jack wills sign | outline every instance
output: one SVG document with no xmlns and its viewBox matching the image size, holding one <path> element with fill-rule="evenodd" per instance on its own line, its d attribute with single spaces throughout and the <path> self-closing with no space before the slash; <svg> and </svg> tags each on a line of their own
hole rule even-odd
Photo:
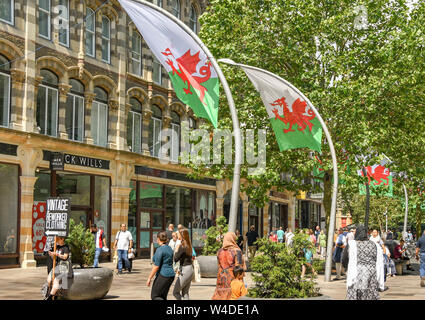
<svg viewBox="0 0 425 320">
<path fill-rule="evenodd" d="M 53 170 L 64 170 L 64 168 L 59 166 L 59 159 L 63 159 L 62 163 L 65 164 L 95 168 L 100 169 L 104 169 L 109 170 L 109 161 L 106 160 L 93 158 L 82 156 L 67 154 L 56 153 L 52 153 L 50 160 L 50 165 Z"/>
</svg>

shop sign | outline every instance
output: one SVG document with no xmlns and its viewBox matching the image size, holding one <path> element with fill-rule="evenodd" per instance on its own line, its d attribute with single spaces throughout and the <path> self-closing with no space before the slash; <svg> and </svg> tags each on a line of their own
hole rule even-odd
<svg viewBox="0 0 425 320">
<path fill-rule="evenodd" d="M 60 236 L 67 237 L 69 232 L 69 224 L 71 203 L 69 198 L 47 198 L 47 207 L 45 223 L 45 231 L 46 235 L 51 236 Z"/>
<path fill-rule="evenodd" d="M 64 169 L 64 154 L 62 153 L 53 152 L 52 154 L 51 152 L 50 165 L 50 170 L 58 170 L 63 171 Z"/>
<path fill-rule="evenodd" d="M 109 161 L 105 160 L 92 158 L 81 156 L 66 154 L 65 153 L 64 159 L 64 163 L 67 164 L 81 166 L 93 168 L 104 169 L 109 169 Z"/>
</svg>

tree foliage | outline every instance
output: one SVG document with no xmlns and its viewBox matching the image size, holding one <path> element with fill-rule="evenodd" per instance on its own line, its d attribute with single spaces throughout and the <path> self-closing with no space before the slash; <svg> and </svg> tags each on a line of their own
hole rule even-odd
<svg viewBox="0 0 425 320">
<path fill-rule="evenodd" d="M 207 256 L 216 255 L 218 251 L 222 246 L 223 242 L 223 237 L 228 231 L 227 219 L 223 216 L 221 216 L 216 219 L 216 225 L 209 228 L 206 232 L 206 239 L 204 240 L 204 244 L 202 254 Z"/>
</svg>

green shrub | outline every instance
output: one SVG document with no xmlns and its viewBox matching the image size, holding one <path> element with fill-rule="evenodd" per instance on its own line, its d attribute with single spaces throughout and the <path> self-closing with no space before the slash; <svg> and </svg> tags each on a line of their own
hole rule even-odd
<svg viewBox="0 0 425 320">
<path fill-rule="evenodd" d="M 224 216 L 220 216 L 220 217 L 216 219 L 216 225 L 209 228 L 206 232 L 206 237 L 204 241 L 204 245 L 202 253 L 203 255 L 208 256 L 216 255 L 218 251 L 222 246 L 223 239 L 223 235 L 228 232 L 228 227 L 226 218 Z"/>
<path fill-rule="evenodd" d="M 266 238 L 262 238 L 257 241 L 258 247 L 257 254 L 251 263 L 252 277 L 255 283 L 254 287 L 249 289 L 249 296 L 256 298 L 303 298 L 317 296 L 319 291 L 315 287 L 314 276 L 310 274 L 303 278 L 301 278 L 302 265 L 306 262 L 302 248 L 310 248 L 311 242 L 309 241 L 305 242 L 305 235 L 295 235 L 293 243 L 293 247 L 288 247 L 283 243 L 277 243 L 270 241 Z"/>
<path fill-rule="evenodd" d="M 82 269 L 85 266 L 92 266 L 94 262 L 95 250 L 95 244 L 93 236 L 89 229 L 85 229 L 82 223 L 76 225 L 73 219 L 70 219 L 70 230 L 69 235 L 65 242 L 69 245 L 71 251 L 71 255 L 72 263 L 79 264 Z"/>
</svg>

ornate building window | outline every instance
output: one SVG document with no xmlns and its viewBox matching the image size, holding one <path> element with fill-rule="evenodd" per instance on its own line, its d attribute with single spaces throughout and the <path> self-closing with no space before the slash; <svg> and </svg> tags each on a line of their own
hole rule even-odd
<svg viewBox="0 0 425 320">
<path fill-rule="evenodd" d="M 130 109 L 127 120 L 127 144 L 132 152 L 141 153 L 142 129 L 142 106 L 138 100 L 134 98 L 130 98 L 131 109 Z"/>
<path fill-rule="evenodd" d="M 10 70 L 10 64 L 8 60 L 4 56 L 0 55 L 0 126 L 8 127 L 9 123 L 10 105 L 10 93 L 11 89 Z"/>
<path fill-rule="evenodd" d="M 180 5 L 180 1 L 178 0 L 172 0 L 171 3 L 171 13 L 176 17 L 179 19 L 180 19 L 180 10 L 181 12 Z"/>
<path fill-rule="evenodd" d="M 59 0 L 58 15 L 59 33 L 58 37 L 59 39 L 59 43 L 65 46 L 69 46 L 69 0 Z"/>
<path fill-rule="evenodd" d="M 180 117 L 176 112 L 172 111 L 171 114 L 171 140 L 170 159 L 173 161 L 177 162 L 178 160 L 180 149 Z"/>
<path fill-rule="evenodd" d="M 38 10 L 39 12 L 39 23 L 38 21 L 39 29 L 39 36 L 50 40 L 51 36 L 51 4 L 50 0 L 39 0 Z"/>
<path fill-rule="evenodd" d="M 153 82 L 159 85 L 162 85 L 162 67 L 161 63 L 157 60 L 155 56 L 153 56 L 153 73 L 152 78 L 153 76 Z"/>
<path fill-rule="evenodd" d="M 111 42 L 110 33 L 110 20 L 105 16 L 103 16 L 102 19 L 102 61 L 109 63 L 110 63 L 110 40 Z"/>
<path fill-rule="evenodd" d="M 3 0 L 1 1 L 0 2 L 0 20 L 8 23 L 13 25 L 14 23 L 14 0 Z"/>
<path fill-rule="evenodd" d="M 71 91 L 67 98 L 66 106 L 65 121 L 66 131 L 68 135 L 68 139 L 76 141 L 83 141 L 84 129 L 84 85 L 79 81 L 74 79 L 70 79 Z"/>
<path fill-rule="evenodd" d="M 57 135 L 58 102 L 58 77 L 52 72 L 46 69 L 42 69 L 40 73 L 43 78 L 42 83 L 38 86 L 37 103 L 37 110 L 36 115 L 37 125 L 40 129 L 40 133 L 43 134 L 56 137 Z"/>
<path fill-rule="evenodd" d="M 94 87 L 94 93 L 96 94 L 95 98 L 93 102 L 91 113 L 91 125 L 92 137 L 95 145 L 106 147 L 108 138 L 108 95 L 106 91 L 99 87 Z"/>
<path fill-rule="evenodd" d="M 197 13 L 193 5 L 191 6 L 190 15 L 189 26 L 195 34 L 196 32 L 197 34 L 197 24 L 198 18 Z"/>
<path fill-rule="evenodd" d="M 86 25 L 85 40 L 85 51 L 88 56 L 95 57 L 95 15 L 94 11 L 90 8 L 87 7 L 86 10 L 85 27 Z"/>
<path fill-rule="evenodd" d="M 141 37 L 139 33 L 135 31 L 133 31 L 132 39 L 131 60 L 131 72 L 137 76 L 141 76 L 142 74 L 142 54 Z"/>
<path fill-rule="evenodd" d="M 159 153 L 161 145 L 161 141 L 162 119 L 162 113 L 161 109 L 157 106 L 152 104 L 151 108 L 152 112 L 152 116 L 150 120 L 149 127 L 149 147 L 151 156 L 155 157 L 159 157 Z"/>
<path fill-rule="evenodd" d="M 158 6 L 161 7 L 163 6 L 162 1 L 163 0 L 153 0 L 153 3 Z"/>
</svg>

